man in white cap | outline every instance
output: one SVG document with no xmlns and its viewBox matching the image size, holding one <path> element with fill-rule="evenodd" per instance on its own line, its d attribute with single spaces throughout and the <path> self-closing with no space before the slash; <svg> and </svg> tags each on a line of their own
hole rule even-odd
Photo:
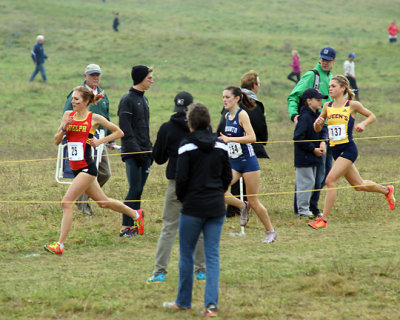
<svg viewBox="0 0 400 320">
<path fill-rule="evenodd" d="M 100 66 L 96 64 L 90 64 L 85 67 L 84 76 L 85 80 L 81 86 L 85 86 L 96 95 L 100 94 L 104 97 L 96 104 L 92 104 L 90 107 L 90 111 L 101 115 L 110 121 L 109 110 L 109 101 L 107 96 L 104 91 L 99 86 L 101 80 L 102 72 Z M 111 176 L 111 170 L 109 162 L 107 149 L 104 147 L 101 162 L 99 163 L 97 179 L 101 187 L 106 183 Z M 79 211 L 90 215 L 94 214 L 90 206 L 86 201 L 88 201 L 88 196 L 84 193 L 76 202 Z M 72 101 L 72 90 L 67 97 L 64 108 L 63 113 L 68 110 L 73 110 Z M 101 129 L 105 130 L 105 135 L 112 133 L 101 126 L 97 129 Z M 112 142 L 107 145 L 111 150 L 116 143 Z"/>
<path fill-rule="evenodd" d="M 39 71 L 40 72 L 44 83 L 46 83 L 47 79 L 45 70 L 44 65 L 45 60 L 49 58 L 48 57 L 45 52 L 43 47 L 44 41 L 44 36 L 42 35 L 38 35 L 37 37 L 37 41 L 32 50 L 31 55 L 33 61 L 36 66 L 35 69 L 32 74 L 29 81 L 30 81 L 31 83 Z"/>
</svg>

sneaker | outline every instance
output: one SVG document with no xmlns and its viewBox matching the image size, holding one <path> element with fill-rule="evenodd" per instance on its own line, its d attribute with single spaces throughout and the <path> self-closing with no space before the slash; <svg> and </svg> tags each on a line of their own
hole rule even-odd
<svg viewBox="0 0 400 320">
<path fill-rule="evenodd" d="M 163 273 L 159 273 L 157 274 L 152 276 L 146 280 L 146 284 L 159 284 L 165 282 L 165 274 Z"/>
<path fill-rule="evenodd" d="M 49 252 L 56 255 L 61 256 L 63 252 L 63 248 L 61 248 L 58 242 L 53 242 L 55 243 L 51 244 L 44 245 L 44 249 Z"/>
<path fill-rule="evenodd" d="M 394 210 L 395 206 L 395 200 L 396 202 L 393 192 L 394 194 L 394 187 L 392 185 L 388 185 L 387 188 L 389 189 L 389 193 L 385 196 L 388 201 L 390 210 Z"/>
<path fill-rule="evenodd" d="M 196 278 L 198 281 L 202 281 L 206 280 L 206 273 L 201 271 L 197 272 L 196 273 Z"/>
<path fill-rule="evenodd" d="M 265 244 L 274 242 L 275 241 L 277 237 L 277 233 L 275 229 L 272 231 L 265 231 L 265 239 L 261 242 Z"/>
<path fill-rule="evenodd" d="M 182 310 L 192 310 L 192 308 L 186 308 L 178 305 L 174 302 L 163 302 L 163 308 L 171 309 Z"/>
<path fill-rule="evenodd" d="M 139 233 L 138 228 L 137 226 L 133 226 L 131 227 L 126 227 L 122 229 L 121 229 L 120 233 L 120 237 L 129 238 L 131 238 Z"/>
<path fill-rule="evenodd" d="M 315 229 L 323 229 L 327 228 L 327 222 L 326 222 L 321 218 L 317 218 L 315 222 L 312 222 L 308 223 L 309 226 Z"/>
<path fill-rule="evenodd" d="M 134 225 L 138 227 L 138 231 L 140 235 L 143 235 L 144 233 L 144 210 L 137 210 L 135 211 L 139 214 L 139 218 L 138 219 L 134 221 Z"/>
<path fill-rule="evenodd" d="M 319 218 L 323 217 L 322 216 L 322 213 L 319 211 L 313 211 L 312 213 L 314 217 L 314 219 Z"/>
<path fill-rule="evenodd" d="M 205 308 L 204 312 L 201 314 L 205 317 L 217 317 L 218 311 L 217 307 L 215 305 L 211 304 L 209 306 Z"/>
<path fill-rule="evenodd" d="M 240 224 L 243 228 L 248 222 L 249 218 L 248 213 L 250 209 L 250 207 L 247 201 L 244 201 L 244 207 L 240 209 Z"/>
<path fill-rule="evenodd" d="M 298 218 L 300 219 L 303 218 L 307 218 L 311 220 L 312 220 L 316 217 L 313 216 L 315 215 L 310 212 L 306 212 L 308 213 L 302 213 L 298 214 Z"/>
</svg>

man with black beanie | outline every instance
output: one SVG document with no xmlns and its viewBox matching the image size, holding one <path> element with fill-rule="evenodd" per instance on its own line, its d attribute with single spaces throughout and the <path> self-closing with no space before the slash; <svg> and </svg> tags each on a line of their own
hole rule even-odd
<svg viewBox="0 0 400 320">
<path fill-rule="evenodd" d="M 140 201 L 143 189 L 149 173 L 152 160 L 152 144 L 150 140 L 149 127 L 149 107 L 147 98 L 144 95 L 145 91 L 149 89 L 153 83 L 152 68 L 142 65 L 137 65 L 132 68 L 131 75 L 133 84 L 128 93 L 121 98 L 118 109 L 119 123 L 119 127 L 124 131 L 124 136 L 121 140 L 122 148 L 122 159 L 125 163 L 126 167 L 126 172 L 129 185 L 129 189 L 125 199 L 125 204 L 135 210 L 140 209 Z M 126 215 L 123 215 L 120 237 L 124 237 L 131 238 L 137 230 L 134 220 Z"/>
</svg>

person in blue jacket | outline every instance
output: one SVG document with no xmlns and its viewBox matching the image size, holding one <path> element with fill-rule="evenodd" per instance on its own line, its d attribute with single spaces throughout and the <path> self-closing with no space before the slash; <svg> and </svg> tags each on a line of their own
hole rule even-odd
<svg viewBox="0 0 400 320">
<path fill-rule="evenodd" d="M 320 132 L 315 132 L 313 125 L 319 114 L 319 110 L 322 104 L 322 99 L 327 99 L 329 96 L 321 94 L 318 89 L 311 88 L 304 91 L 302 98 L 304 102 L 304 106 L 302 109 L 295 128 L 293 140 L 295 141 L 294 146 L 294 165 L 296 169 L 296 186 L 297 194 L 296 201 L 299 217 L 315 218 L 310 209 L 310 203 L 312 191 L 303 192 L 309 190 L 313 190 L 316 184 L 317 174 L 317 168 L 322 160 L 322 156 L 326 154 L 326 142 L 317 140 L 322 140 L 323 136 Z"/>
<path fill-rule="evenodd" d="M 44 83 L 46 83 L 47 79 L 45 70 L 44 66 L 45 60 L 49 58 L 48 57 L 45 52 L 43 47 L 44 41 L 44 36 L 42 35 L 38 35 L 36 44 L 35 44 L 31 53 L 31 56 L 35 65 L 36 65 L 35 69 L 32 74 L 29 81 L 30 81 L 31 83 L 39 71 L 40 72 Z"/>
</svg>

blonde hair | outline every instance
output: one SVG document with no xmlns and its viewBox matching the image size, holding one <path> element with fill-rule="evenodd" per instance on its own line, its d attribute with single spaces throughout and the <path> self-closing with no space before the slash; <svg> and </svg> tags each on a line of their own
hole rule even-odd
<svg viewBox="0 0 400 320">
<path fill-rule="evenodd" d="M 347 95 L 348 100 L 352 100 L 353 99 L 355 95 L 353 90 L 350 87 L 349 81 L 345 76 L 341 75 L 335 75 L 331 80 L 331 81 L 333 80 L 337 82 L 340 86 L 345 88 L 344 95 Z"/>
<path fill-rule="evenodd" d="M 296 55 L 296 56 L 300 57 L 297 50 L 292 50 L 292 54 Z"/>
<path fill-rule="evenodd" d="M 98 103 L 103 97 L 103 95 L 101 93 L 96 95 L 90 90 L 87 87 L 83 86 L 78 86 L 73 89 L 74 92 L 78 92 L 80 93 L 82 98 L 84 101 L 88 101 L 88 105 Z"/>
</svg>

